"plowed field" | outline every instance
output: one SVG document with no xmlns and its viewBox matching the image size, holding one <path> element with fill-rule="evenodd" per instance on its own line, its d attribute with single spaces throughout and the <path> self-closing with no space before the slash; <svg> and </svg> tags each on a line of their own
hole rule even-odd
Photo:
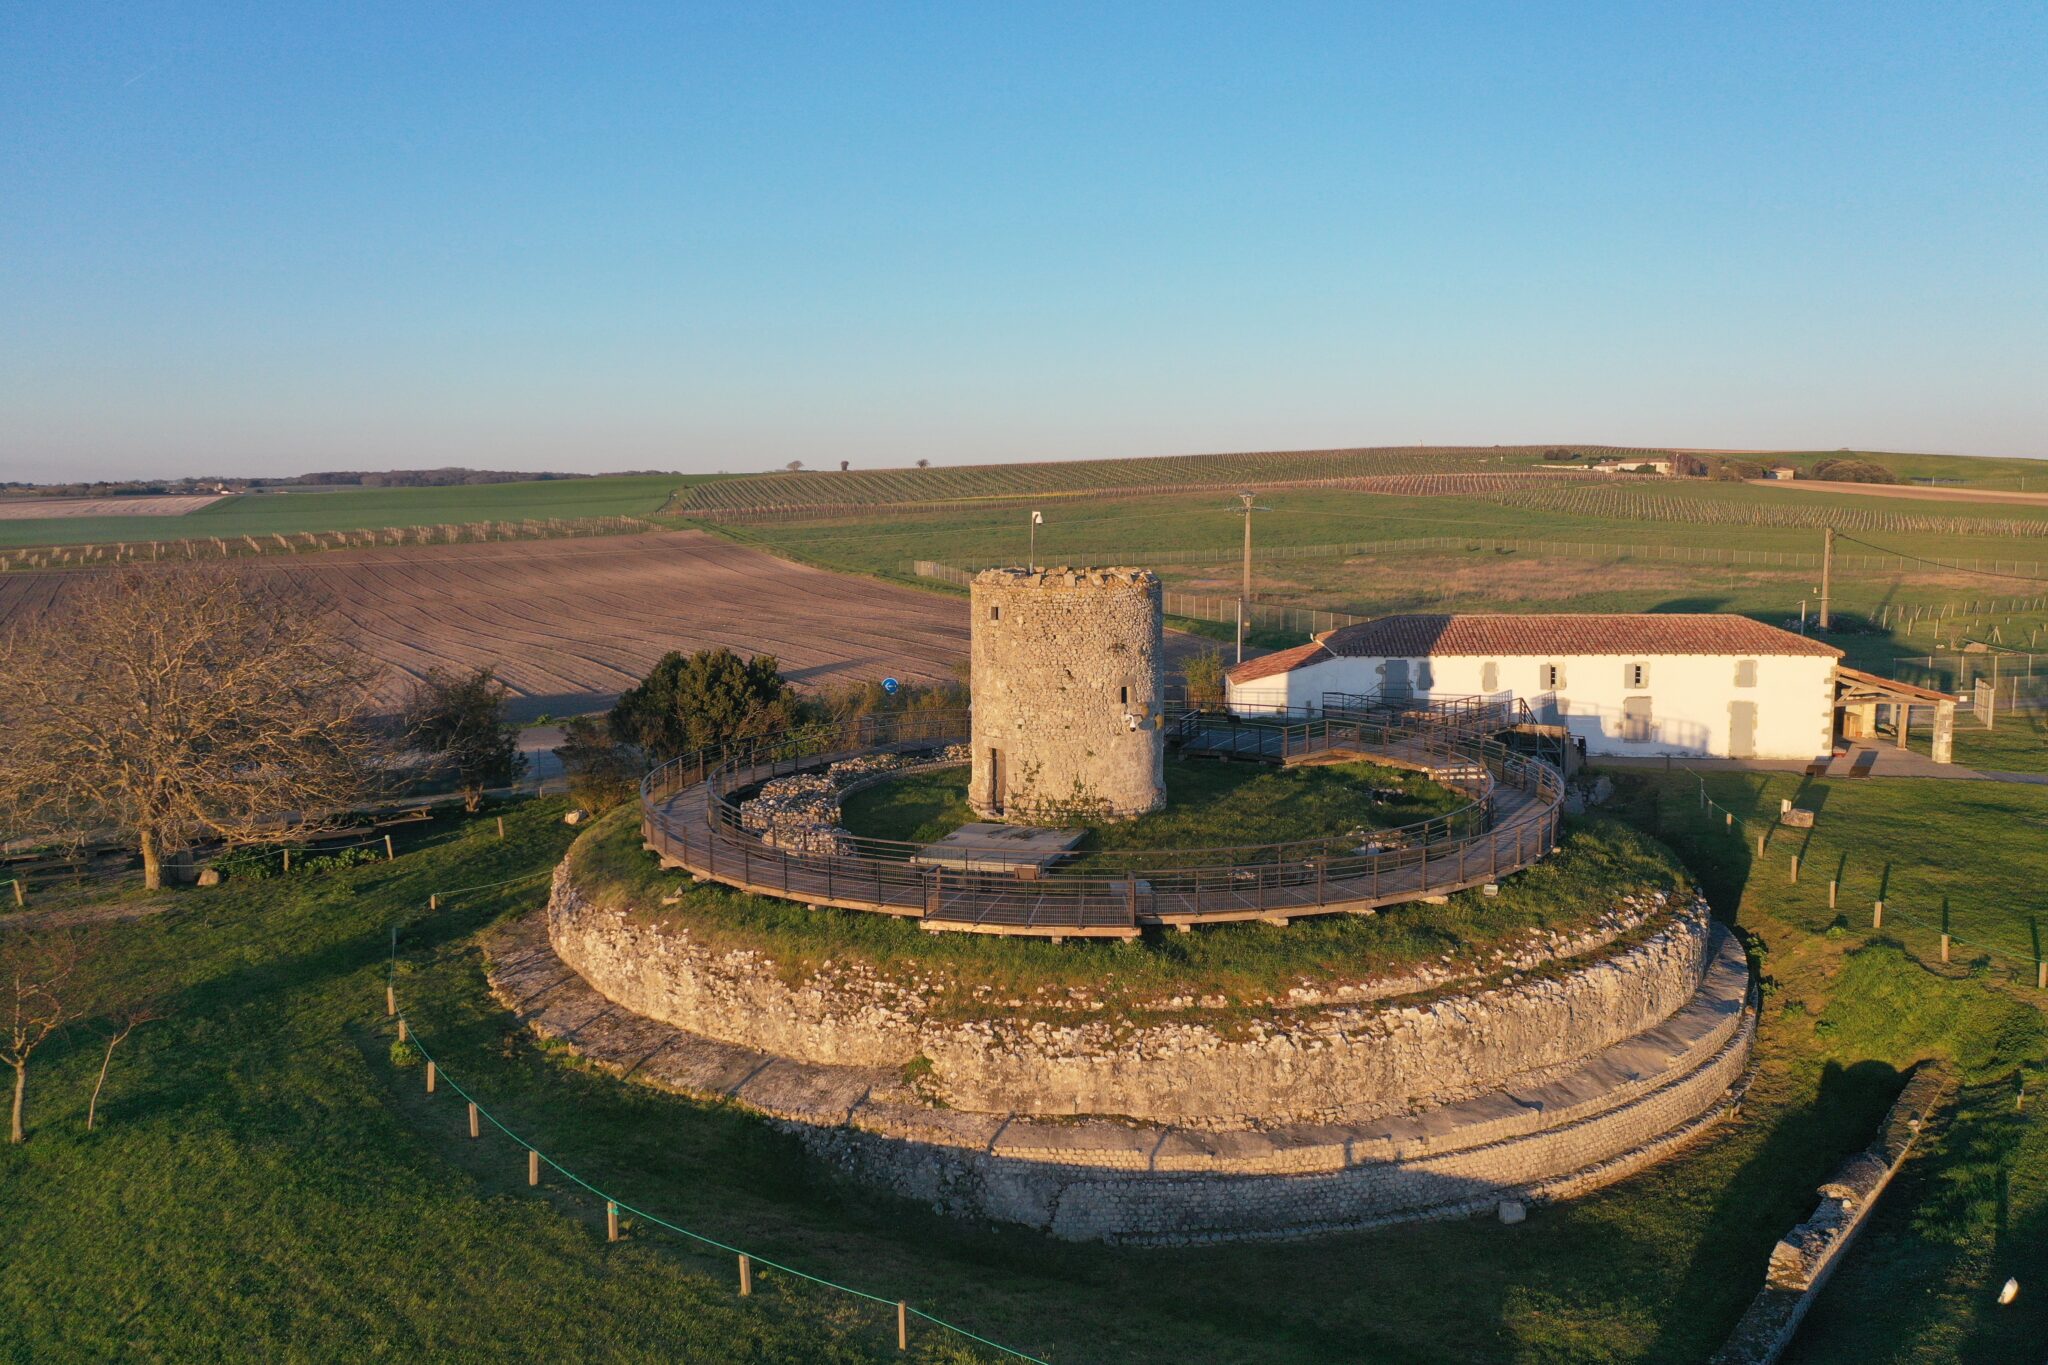
<svg viewBox="0 0 2048 1365">
<path fill-rule="evenodd" d="M 606 705 L 666 650 L 725 645 L 743 653 L 773 653 L 798 684 L 877 679 L 943 680 L 967 650 L 967 610 L 962 599 L 889 586 L 800 566 L 696 531 L 571 540 L 371 549 L 249 560 L 241 570 L 341 613 L 359 644 L 392 669 L 384 691 L 393 700 L 403 696 L 407 680 L 435 667 L 449 670 L 492 664 L 517 693 L 515 716 L 568 715 Z M 48 605 L 80 578 L 77 572 L 24 572 L 0 576 L 0 626 Z"/>
<path fill-rule="evenodd" d="M 84 517 L 160 516 L 181 516 L 222 501 L 221 495 L 156 495 L 148 496 L 92 498 L 0 498 L 0 520 L 35 520 Z"/>
</svg>

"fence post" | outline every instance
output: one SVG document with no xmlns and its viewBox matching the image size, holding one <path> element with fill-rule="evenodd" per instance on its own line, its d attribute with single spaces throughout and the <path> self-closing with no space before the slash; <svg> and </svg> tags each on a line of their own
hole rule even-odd
<svg viewBox="0 0 2048 1365">
<path fill-rule="evenodd" d="M 1873 903 L 1872 925 L 1873 929 L 1881 928 L 1883 923 L 1884 903 L 1881 899 Z"/>
<path fill-rule="evenodd" d="M 1759 833 L 1757 837 L 1757 857 L 1762 857 L 1765 851 L 1765 834 Z"/>
<path fill-rule="evenodd" d="M 742 1252 L 738 1257 L 739 1281 L 739 1292 L 742 1297 L 750 1296 L 752 1292 L 752 1277 L 750 1257 Z"/>
<path fill-rule="evenodd" d="M 1798 882 L 1799 872 L 1799 856 L 1793 853 L 1790 860 L 1790 881 L 1795 884 Z"/>
<path fill-rule="evenodd" d="M 430 911 L 438 911 L 438 893 L 430 893 L 430 903 L 429 907 Z"/>
<path fill-rule="evenodd" d="M 436 1063 L 430 1059 L 426 1064 L 425 1077 L 425 1089 L 427 1094 L 434 1094 L 436 1086 Z"/>
<path fill-rule="evenodd" d="M 497 837 L 501 842 L 505 837 L 504 817 L 500 815 L 496 819 Z"/>
<path fill-rule="evenodd" d="M 397 1037 L 398 1042 L 403 1043 L 407 1041 L 409 1035 L 407 1021 L 402 1017 L 398 1018 Z"/>
<path fill-rule="evenodd" d="M 608 1241 L 616 1243 L 619 1239 L 619 1223 L 618 1206 L 615 1201 L 607 1201 L 607 1233 Z"/>
<path fill-rule="evenodd" d="M 395 860 L 395 853 L 392 836 L 388 833 L 383 837 L 387 852 L 387 861 L 391 860 Z"/>
<path fill-rule="evenodd" d="M 387 1018 L 396 1014 L 395 995 L 395 987 L 387 981 L 386 996 L 386 1002 Z M 403 1036 L 403 1026 L 401 1022 L 401 1040 Z"/>
<path fill-rule="evenodd" d="M 1829 909 L 1836 909 L 1838 884 L 1837 879 L 1831 879 L 1829 883 Z"/>
<path fill-rule="evenodd" d="M 1951 961 L 1951 936 L 1945 932 L 1941 936 L 1941 960 L 1945 965 Z"/>
<path fill-rule="evenodd" d="M 538 1186 L 540 1178 L 540 1165 L 539 1154 L 535 1148 L 528 1151 L 528 1182 L 530 1187 Z"/>
<path fill-rule="evenodd" d="M 897 1331 L 899 1352 L 907 1352 L 908 1344 L 908 1323 L 907 1302 L 899 1301 L 897 1305 Z"/>
<path fill-rule="evenodd" d="M 472 1139 L 476 1139 L 480 1137 L 479 1109 L 472 1100 L 468 1105 L 469 1134 Z"/>
</svg>

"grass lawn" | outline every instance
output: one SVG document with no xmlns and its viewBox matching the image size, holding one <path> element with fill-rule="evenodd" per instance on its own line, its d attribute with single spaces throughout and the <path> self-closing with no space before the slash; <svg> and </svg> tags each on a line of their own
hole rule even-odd
<svg viewBox="0 0 2048 1365">
<path fill-rule="evenodd" d="M 1075 869 L 1087 870 L 1086 852 L 1210 848 L 1316 839 L 1364 828 L 1389 828 L 1425 821 L 1463 807 L 1467 799 L 1414 771 L 1363 762 L 1283 769 L 1263 765 L 1169 758 L 1165 766 L 1168 805 L 1164 810 L 1124 821 L 1090 823 Z M 853 793 L 843 805 L 843 826 L 857 835 L 888 840 L 928 843 L 978 818 L 967 805 L 968 768 L 962 767 L 900 778 Z"/>
<path fill-rule="evenodd" d="M 481 521 L 612 516 L 650 517 L 663 508 L 672 489 L 703 480 L 699 476 L 631 475 L 431 488 L 350 488 L 250 493 L 224 499 L 187 515 L 172 517 L 107 517 L 0 520 L 0 546 L 137 541 L 349 530 Z"/>
<path fill-rule="evenodd" d="M 2048 772 L 2048 711 L 2008 711 L 1996 717 L 1994 729 L 1987 730 L 1969 716 L 1957 716 L 1954 732 L 1953 759 L 1959 765 L 1985 771 L 2039 773 Z M 1931 752 L 1931 727 L 1924 724 L 1909 736 L 1909 747 L 1922 753 Z"/>
<path fill-rule="evenodd" d="M 1689 776 L 1628 774 L 1615 807 L 1688 850 L 1711 896 L 1756 936 L 1767 993 L 1757 1076 L 1741 1118 L 1683 1155 L 1590 1199 L 1538 1210 L 1519 1228 L 1480 1219 L 1278 1245 L 1174 1251 L 1065 1246 L 1013 1230 L 951 1221 L 832 1178 L 777 1131 L 734 1109 L 658 1094 L 591 1072 L 532 1042 L 485 990 L 473 933 L 491 919 L 537 906 L 542 879 L 425 904 L 428 892 L 544 872 L 569 842 L 555 801 L 510 807 L 502 845 L 487 816 L 415 832 L 398 861 L 315 876 L 176 892 L 167 912 L 109 926 L 113 970 L 168 970 L 180 990 L 176 1017 L 141 1031 L 117 1059 L 97 1134 L 80 1128 L 98 1048 L 84 1032 L 40 1058 L 30 1086 L 31 1143 L 0 1153 L 1 1343 L 14 1359 L 330 1357 L 843 1360 L 895 1358 L 890 1311 L 760 1272 L 755 1299 L 737 1299 L 729 1256 L 695 1252 L 644 1225 L 607 1246 L 596 1201 L 555 1177 L 529 1192 L 521 1150 L 495 1133 L 471 1142 L 459 1098 L 423 1095 L 419 1070 L 393 1066 L 381 998 L 390 923 L 408 918 L 399 983 L 409 1018 L 448 1076 L 562 1164 L 629 1203 L 750 1250 L 933 1312 L 1057 1362 L 1696 1361 L 1716 1346 L 1758 1283 L 1770 1245 L 1813 1205 L 1813 1185 L 1868 1138 L 1907 1066 L 1925 1055 L 1953 1056 L 1971 1088 L 1965 1105 L 1939 1125 L 1816 1312 L 1804 1360 L 2035 1359 L 2048 1324 L 2038 1291 L 2001 1310 L 1990 1297 L 2008 1272 L 2034 1291 L 2048 1278 L 2042 1105 L 2011 1108 L 2022 1067 L 2038 1092 L 2048 1051 L 2034 994 L 1996 962 L 1925 966 L 1929 941 L 1902 919 L 1876 937 L 1826 911 L 1825 882 L 1788 883 L 1776 858 L 1700 819 Z M 1829 791 L 1820 831 L 1846 853 L 1858 897 L 1889 862 L 1898 904 L 1928 914 L 1931 895 L 2017 924 L 2048 871 L 2048 842 L 2024 834 L 2048 809 L 2048 793 L 1971 783 L 1871 783 Z M 1775 809 L 1775 788 L 1716 777 L 1716 798 Z M 935 1330 L 913 1324 L 914 1359 L 945 1360 Z M 1292 943 L 1303 925 L 1242 931 Z"/>
<path fill-rule="evenodd" d="M 1789 881 L 1790 829 L 1773 833 L 1761 864 L 1754 855 L 1754 829 L 1738 835 L 1698 813 L 1696 781 L 1685 773 L 1620 775 L 1616 813 L 1662 831 L 1719 903 L 1737 906 L 1742 922 L 1762 940 L 1766 999 L 1760 1086 L 1787 1066 L 1902 1067 L 1921 1057 L 1946 1056 L 1960 1066 L 1964 1087 L 1958 1104 L 1936 1122 L 1817 1306 L 1789 1360 L 1833 1363 L 2033 1360 L 2048 1329 L 2048 1300 L 2024 1290 L 2048 1282 L 2048 1115 L 2036 1097 L 2048 1080 L 2043 994 L 2035 989 L 2031 927 L 2048 874 L 2048 788 L 1934 780 L 1813 783 L 1798 798 L 1822 811 L 1800 883 Z M 1707 779 L 1711 798 L 1744 814 L 1772 812 L 1801 786 L 1798 778 L 1716 775 Z M 2019 1277 L 2024 1291 L 2015 1306 L 1999 1307 L 1993 1298 L 2008 1274 Z M 1946 905 L 1955 942 L 1950 965 L 1939 962 L 1939 934 Z M 1886 897 L 1885 928 L 1870 930 L 1870 904 Z M 1827 879 L 1840 873 L 1837 911 L 1827 906 Z"/>
</svg>

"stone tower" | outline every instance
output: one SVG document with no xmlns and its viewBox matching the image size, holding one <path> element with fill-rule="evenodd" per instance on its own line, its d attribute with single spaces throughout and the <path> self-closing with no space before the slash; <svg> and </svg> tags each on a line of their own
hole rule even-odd
<svg viewBox="0 0 2048 1365">
<path fill-rule="evenodd" d="M 1024 822 L 1082 814 L 1120 818 L 1159 809 L 1165 802 L 1161 586 L 1153 573 L 1133 568 L 1025 570 L 1012 568 L 983 570 L 972 583 L 972 768 L 969 805 L 983 817 Z"/>
</svg>

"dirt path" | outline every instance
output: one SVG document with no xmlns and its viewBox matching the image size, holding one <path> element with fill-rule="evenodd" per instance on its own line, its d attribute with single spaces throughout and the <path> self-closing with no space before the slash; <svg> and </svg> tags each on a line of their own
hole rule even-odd
<svg viewBox="0 0 2048 1365">
<path fill-rule="evenodd" d="M 1840 493 L 1909 500 L 2039 506 L 2048 505 L 2048 492 L 2035 492 L 1903 484 L 1893 485 L 1799 479 L 1795 480 L 1752 479 L 1744 481 L 1753 485 L 1797 492 Z M 2044 483 L 2048 483 L 2048 466 L 2043 466 Z"/>
</svg>

